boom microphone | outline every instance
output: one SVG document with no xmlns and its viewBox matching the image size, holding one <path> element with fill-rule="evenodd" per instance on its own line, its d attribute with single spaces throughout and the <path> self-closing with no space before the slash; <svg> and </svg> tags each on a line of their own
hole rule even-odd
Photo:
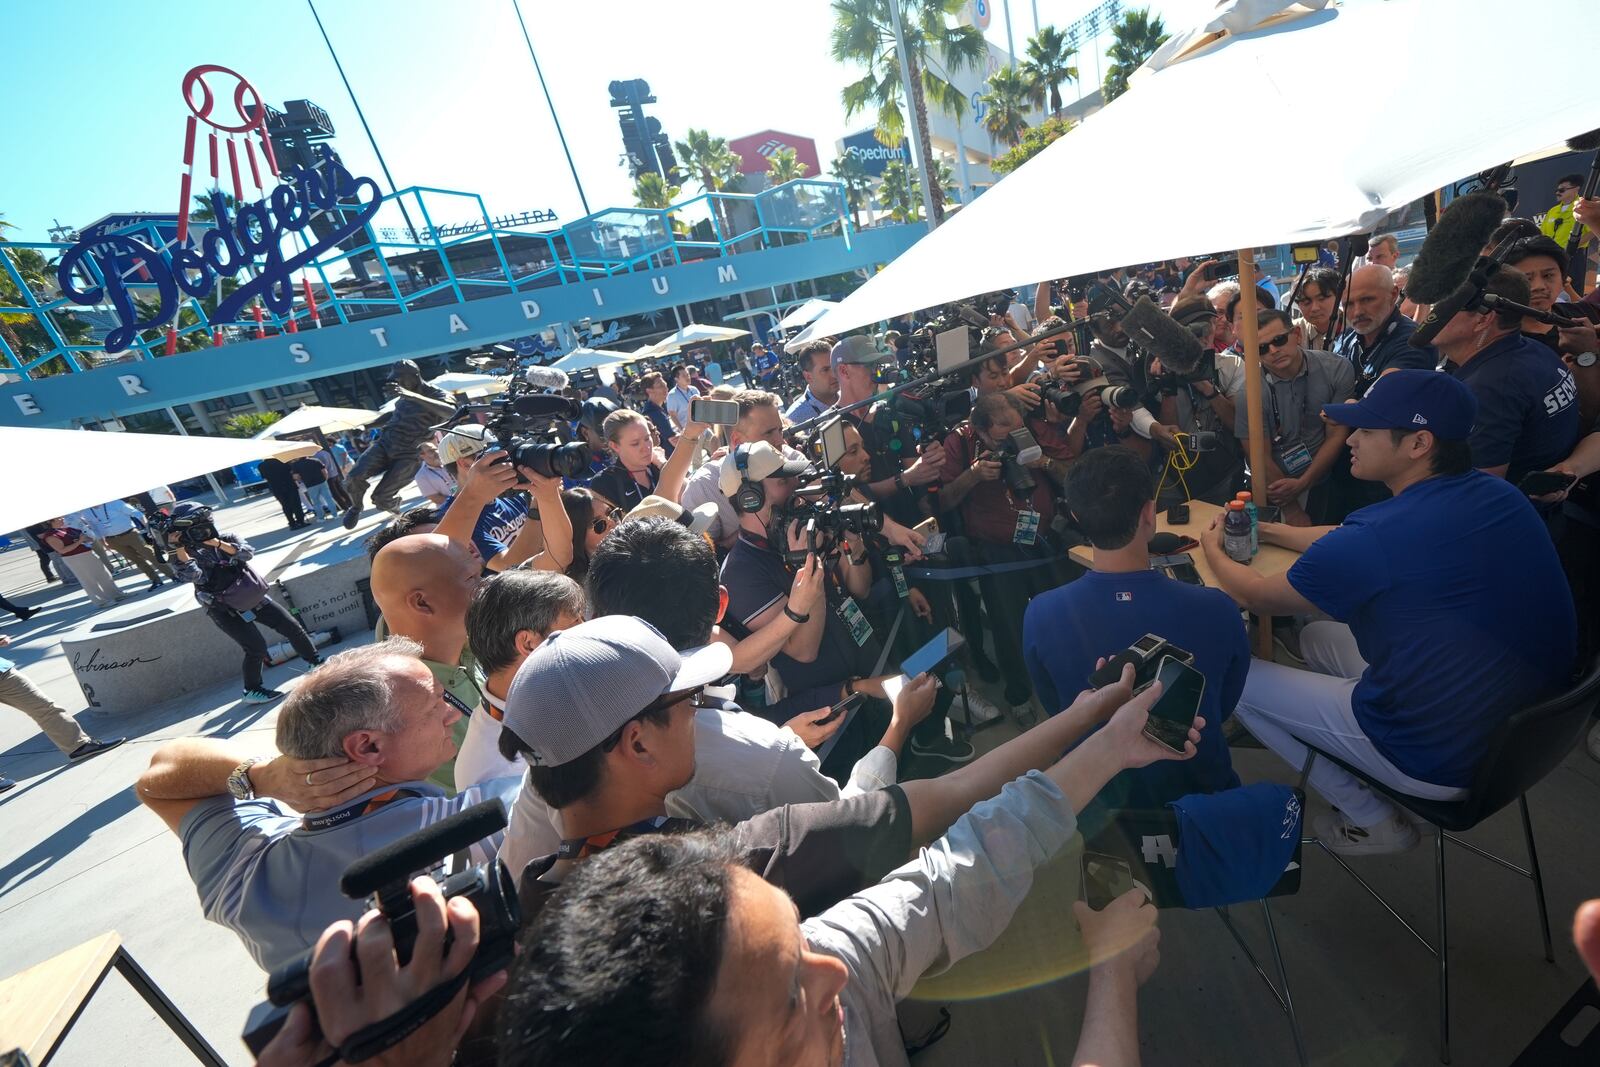
<svg viewBox="0 0 1600 1067">
<path fill-rule="evenodd" d="M 498 798 L 477 804 L 368 854 L 351 864 L 341 877 L 340 890 L 348 897 L 357 900 L 397 882 L 404 882 L 412 875 L 499 832 L 508 824 L 504 806 Z"/>
<path fill-rule="evenodd" d="M 1417 304 L 1431 304 L 1450 298 L 1454 290 L 1463 283 L 1489 239 L 1504 217 L 1506 209 L 1505 201 L 1497 194 L 1488 192 L 1473 192 L 1457 198 L 1448 206 L 1426 237 L 1412 266 L 1405 290 L 1407 297 Z"/>
<path fill-rule="evenodd" d="M 1408 339 L 1411 346 L 1417 348 L 1428 347 L 1447 322 L 1472 304 L 1483 290 L 1478 281 L 1469 279 L 1444 298 L 1432 304 L 1427 316 Z"/>
<path fill-rule="evenodd" d="M 1158 307 L 1147 295 L 1139 299 L 1127 312 L 1122 323 L 1125 332 L 1144 349 L 1159 358 L 1164 369 L 1185 375 L 1196 369 L 1205 355 L 1204 346 L 1192 332 Z"/>
<path fill-rule="evenodd" d="M 550 391 L 562 391 L 569 387 L 569 377 L 562 369 L 546 366 L 531 366 L 524 373 L 524 379 L 527 384 L 533 387 Z"/>
</svg>

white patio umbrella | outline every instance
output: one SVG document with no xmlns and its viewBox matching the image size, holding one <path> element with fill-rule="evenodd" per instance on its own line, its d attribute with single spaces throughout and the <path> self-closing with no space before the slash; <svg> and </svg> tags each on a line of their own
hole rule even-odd
<svg viewBox="0 0 1600 1067">
<path fill-rule="evenodd" d="M 305 405 L 254 435 L 256 439 L 274 438 L 318 429 L 330 431 L 359 430 L 378 416 L 378 412 L 367 409 Z"/>
<path fill-rule="evenodd" d="M 584 348 L 577 348 L 553 362 L 550 366 L 570 373 L 586 369 L 605 367 L 628 362 L 640 357 L 636 354 L 610 350 L 596 350 Z"/>
<path fill-rule="evenodd" d="M 460 393 L 470 397 L 485 396 L 505 391 L 509 386 L 509 377 L 468 372 L 448 372 L 428 381 L 428 384 L 447 393 Z"/>
<path fill-rule="evenodd" d="M 790 310 L 778 323 L 780 329 L 787 330 L 803 326 L 813 321 L 826 312 L 838 306 L 837 302 L 819 299 L 811 299 Z"/>
<path fill-rule="evenodd" d="M 118 432 L 0 427 L 0 447 L 7 456 L 49 456 L 48 463 L 14 463 L 7 467 L 6 492 L 0 495 L 0 530 L 13 530 L 147 490 L 153 486 L 176 482 L 275 455 L 284 458 L 311 453 L 315 446 L 298 442 Z"/>
<path fill-rule="evenodd" d="M 732 340 L 750 335 L 748 330 L 692 323 L 650 346 L 649 352 L 634 353 L 637 358 L 670 354 L 686 346 L 698 343 L 710 343 Z"/>
<path fill-rule="evenodd" d="M 1135 77 L 1131 89 L 1005 178 L 808 327 L 797 339 L 839 334 L 900 314 L 1016 284 L 1219 250 L 1319 240 L 1369 229 L 1385 214 L 1444 185 L 1600 126 L 1600 93 L 1552 93 L 1537 79 L 1496 77 L 1507 61 L 1507 7 L 1495 0 L 1351 0 L 1341 7 L 1305 12 L 1316 4 L 1236 0 L 1201 30 L 1179 35 Z M 1559 27 L 1562 55 L 1600 55 L 1600 21 L 1570 0 L 1525 0 L 1515 7 L 1516 25 Z M 1274 161 L 1269 145 L 1248 132 L 1306 130 L 1307 86 L 1337 85 L 1337 118 L 1320 127 L 1314 162 Z M 1189 121 L 1199 107 L 1205 114 L 1235 113 L 1232 157 L 1217 158 L 1218 121 Z M 1377 48 L 1405 55 L 1378 77 L 1359 77 Z"/>
</svg>

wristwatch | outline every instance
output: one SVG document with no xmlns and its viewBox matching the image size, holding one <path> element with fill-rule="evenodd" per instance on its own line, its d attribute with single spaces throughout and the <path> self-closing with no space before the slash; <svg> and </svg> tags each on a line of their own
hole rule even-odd
<svg viewBox="0 0 1600 1067">
<path fill-rule="evenodd" d="M 229 776 L 227 780 L 227 791 L 237 800 L 246 801 L 257 799 L 253 784 L 248 774 L 250 768 L 264 760 L 260 757 L 251 757 L 242 762 Z"/>
<path fill-rule="evenodd" d="M 802 615 L 795 612 L 786 604 L 783 609 L 783 612 L 786 616 L 797 624 L 803 625 L 809 621 L 811 617 L 809 613 Z"/>
<path fill-rule="evenodd" d="M 1597 354 L 1593 352 L 1583 352 L 1575 355 L 1574 361 L 1578 367 L 1587 368 L 1594 366 L 1597 361 Z"/>
</svg>

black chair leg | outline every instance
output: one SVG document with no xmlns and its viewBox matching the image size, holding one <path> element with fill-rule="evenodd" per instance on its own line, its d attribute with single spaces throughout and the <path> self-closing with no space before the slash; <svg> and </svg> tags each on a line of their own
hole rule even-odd
<svg viewBox="0 0 1600 1067">
<path fill-rule="evenodd" d="M 1545 960 L 1553 963 L 1553 952 L 1546 898 L 1539 864 L 1536 852 L 1534 836 L 1525 792 L 1519 799 L 1519 803 L 1529 859 L 1529 868 L 1536 895 Z"/>
<path fill-rule="evenodd" d="M 1440 1061 L 1445 1064 L 1450 1064 L 1449 1024 L 1449 991 L 1447 901 L 1444 853 L 1445 833 L 1441 826 L 1437 829 L 1435 845 L 1437 927 L 1437 945 L 1440 1027 Z"/>
</svg>

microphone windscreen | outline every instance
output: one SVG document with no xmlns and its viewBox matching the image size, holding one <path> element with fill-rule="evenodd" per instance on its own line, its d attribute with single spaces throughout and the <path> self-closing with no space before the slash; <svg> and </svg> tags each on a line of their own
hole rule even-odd
<svg viewBox="0 0 1600 1067">
<path fill-rule="evenodd" d="M 1600 128 L 1568 139 L 1565 143 L 1570 151 L 1591 151 L 1600 150 Z"/>
<path fill-rule="evenodd" d="M 1147 295 L 1139 299 L 1127 312 L 1122 323 L 1124 330 L 1138 345 L 1159 358 L 1164 369 L 1182 374 L 1190 372 L 1197 368 L 1205 354 L 1204 347 L 1194 333 L 1160 309 Z"/>
<path fill-rule="evenodd" d="M 527 384 L 533 387 L 551 391 L 558 391 L 565 390 L 569 384 L 569 378 L 565 371 L 558 368 L 543 366 L 532 366 L 525 371 L 524 377 Z"/>
<path fill-rule="evenodd" d="M 1475 192 L 1457 198 L 1445 210 L 1427 236 L 1411 268 L 1406 287 L 1406 296 L 1416 303 L 1431 304 L 1446 298 L 1465 280 L 1483 249 L 1505 216 L 1506 203 L 1497 193 Z"/>
<path fill-rule="evenodd" d="M 504 829 L 507 819 L 503 803 L 497 798 L 477 804 L 363 856 L 348 867 L 341 878 L 340 889 L 349 898 L 360 899 L 383 887 L 426 869 L 452 854 L 462 851 Z"/>
<path fill-rule="evenodd" d="M 1463 283 L 1450 294 L 1432 305 L 1427 316 L 1408 339 L 1411 346 L 1417 348 L 1428 347 L 1447 322 L 1470 305 L 1482 290 L 1470 280 Z"/>
</svg>

